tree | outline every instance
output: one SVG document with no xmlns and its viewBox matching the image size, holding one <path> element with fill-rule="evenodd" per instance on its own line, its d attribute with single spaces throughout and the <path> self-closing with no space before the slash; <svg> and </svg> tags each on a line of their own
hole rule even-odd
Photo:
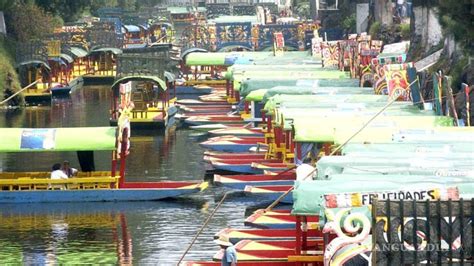
<svg viewBox="0 0 474 266">
<path fill-rule="evenodd" d="M 376 22 L 380 22 L 382 25 L 391 26 L 393 22 L 392 1 L 390 0 L 375 0 L 374 3 L 374 17 Z"/>
<path fill-rule="evenodd" d="M 56 0 L 36 0 L 36 4 L 44 10 L 54 15 L 60 16 L 64 21 L 68 22 L 77 21 L 80 17 L 86 8 L 90 6 L 91 2 L 90 0 L 76 0 L 72 1 Z"/>
<path fill-rule="evenodd" d="M 11 33 L 15 36 L 18 41 L 23 42 L 36 39 L 42 39 L 46 36 L 52 33 L 54 28 L 53 17 L 35 4 L 30 2 L 20 2 L 15 4 L 7 14 L 7 23 L 11 29 Z"/>
</svg>

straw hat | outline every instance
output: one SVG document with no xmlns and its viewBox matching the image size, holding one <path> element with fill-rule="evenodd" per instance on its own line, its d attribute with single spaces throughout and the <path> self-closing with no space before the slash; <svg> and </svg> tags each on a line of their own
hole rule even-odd
<svg viewBox="0 0 474 266">
<path fill-rule="evenodd" d="M 229 240 L 229 237 L 225 235 L 220 235 L 218 239 L 213 241 L 215 242 L 215 243 L 219 245 L 226 246 L 232 246 L 232 244 Z"/>
</svg>

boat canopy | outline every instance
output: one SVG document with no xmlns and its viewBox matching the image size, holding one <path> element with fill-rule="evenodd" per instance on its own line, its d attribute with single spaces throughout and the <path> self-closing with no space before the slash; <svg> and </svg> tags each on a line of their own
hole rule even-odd
<svg viewBox="0 0 474 266">
<path fill-rule="evenodd" d="M 71 56 L 67 54 L 61 53 L 60 56 L 64 61 L 68 63 L 72 63 L 74 60 Z"/>
<path fill-rule="evenodd" d="M 317 87 L 295 86 L 278 86 L 268 89 L 260 89 L 252 91 L 245 97 L 246 101 L 266 102 L 270 98 L 276 95 L 301 95 L 324 94 L 350 94 L 348 93 L 357 94 L 373 94 L 373 88 L 349 87 Z"/>
<path fill-rule="evenodd" d="M 343 155 L 355 153 L 362 153 L 385 152 L 389 153 L 406 152 L 416 152 L 420 153 L 420 154 L 424 152 L 437 153 L 441 154 L 446 152 L 457 153 L 473 153 L 474 151 L 470 145 L 465 145 L 465 143 L 461 143 L 453 142 L 448 144 L 444 143 L 429 142 L 427 143 L 402 143 L 389 142 L 385 143 L 348 143 L 340 150 Z M 474 140 L 474 135 L 472 137 Z"/>
<path fill-rule="evenodd" d="M 117 92 L 119 88 L 119 84 L 128 82 L 129 81 L 148 81 L 152 82 L 156 84 L 164 91 L 166 91 L 167 87 L 166 82 L 159 78 L 155 76 L 145 76 L 137 75 L 135 76 L 129 76 L 121 78 L 115 81 L 112 86 L 112 90 L 116 91 L 117 89 Z"/>
<path fill-rule="evenodd" d="M 89 52 L 89 54 L 99 53 L 104 52 L 104 53 L 109 52 L 113 54 L 118 55 L 123 53 L 122 49 L 111 47 L 103 47 L 105 48 L 100 48 L 94 49 Z"/>
<path fill-rule="evenodd" d="M 180 7 L 177 6 L 173 7 L 167 7 L 167 11 L 169 11 L 171 15 L 172 14 L 176 15 L 179 14 L 188 14 L 192 12 L 192 9 L 190 9 L 187 7 Z"/>
<path fill-rule="evenodd" d="M 75 127 L 73 128 L 1 128 L 0 133 L 2 140 L 0 143 L 0 152 L 30 152 L 53 151 L 86 151 L 109 150 L 114 150 L 116 141 L 116 127 Z"/>
<path fill-rule="evenodd" d="M 248 15 L 238 16 L 234 16 L 226 15 L 224 16 L 220 16 L 213 19 L 211 19 L 207 22 L 212 23 L 242 23 L 249 22 L 253 24 L 255 24 L 259 23 L 257 16 Z"/>
<path fill-rule="evenodd" d="M 365 192 L 402 191 L 407 190 L 407 186 L 411 190 L 417 190 L 424 191 L 433 189 L 457 186 L 460 192 L 460 197 L 471 198 L 474 192 L 474 187 L 471 181 L 451 177 L 439 178 L 427 178 L 416 176 L 411 176 L 403 182 L 390 177 L 368 180 L 361 174 L 359 179 L 326 180 L 302 181 L 295 181 L 295 187 L 292 193 L 293 201 L 292 215 L 319 215 L 323 204 L 324 196 L 330 194 L 352 193 L 356 191 L 362 194 Z M 358 185 L 356 189 L 354 184 L 364 184 Z"/>
<path fill-rule="evenodd" d="M 368 116 L 343 116 L 337 117 L 325 116 L 301 116 L 294 118 L 292 122 L 295 132 L 294 140 L 297 142 L 308 142 L 312 143 L 319 142 L 327 142 L 342 143 L 351 137 L 354 133 L 365 125 L 374 115 Z M 449 126 L 453 126 L 453 119 L 450 117 L 440 116 L 407 115 L 403 116 L 378 116 L 361 132 L 350 141 L 353 142 L 386 142 L 391 140 L 394 132 L 404 129 L 426 129 L 436 127 Z"/>
<path fill-rule="evenodd" d="M 175 74 L 171 73 L 172 72 L 165 71 L 164 73 L 165 79 L 166 77 L 167 82 L 174 82 L 175 80 Z"/>
<path fill-rule="evenodd" d="M 40 60 L 30 60 L 28 61 L 20 62 L 17 66 L 18 68 L 24 66 L 28 66 L 37 65 L 45 67 L 48 71 L 51 71 L 51 69 L 48 63 Z"/>
<path fill-rule="evenodd" d="M 181 55 L 181 57 L 184 61 L 188 55 L 192 53 L 208 53 L 209 51 L 205 49 L 201 48 L 192 48 L 185 50 Z"/>
<path fill-rule="evenodd" d="M 77 47 L 72 47 L 71 46 L 70 51 L 76 58 L 80 58 L 85 57 L 88 55 L 88 52 L 81 48 Z"/>
<path fill-rule="evenodd" d="M 276 86 L 281 86 L 320 87 L 359 87 L 359 79 L 334 79 L 316 78 L 312 78 L 296 76 L 293 77 L 289 76 L 273 76 L 269 74 L 271 72 L 267 72 L 260 77 L 254 77 L 247 79 L 239 81 L 234 81 L 234 89 L 239 91 L 241 96 L 245 97 L 251 92 L 255 90 L 262 89 L 268 89 L 272 88 Z"/>
<path fill-rule="evenodd" d="M 364 103 L 379 102 L 384 105 L 389 101 L 388 95 L 375 95 L 341 94 L 335 95 L 276 95 L 270 98 L 266 103 L 264 109 L 268 112 L 272 112 L 278 106 L 284 104 L 282 103 L 294 104 L 294 106 L 304 106 L 307 104 L 345 103 L 351 103 L 364 105 Z M 406 104 L 410 104 L 412 103 L 404 103 Z"/>
<path fill-rule="evenodd" d="M 239 55 L 235 54 L 223 53 L 191 53 L 187 55 L 186 60 L 186 65 L 189 66 L 229 66 L 233 64 Z"/>
<path fill-rule="evenodd" d="M 132 25 L 123 25 L 123 26 L 128 33 L 133 33 L 140 32 L 140 28 L 138 26 Z"/>
</svg>

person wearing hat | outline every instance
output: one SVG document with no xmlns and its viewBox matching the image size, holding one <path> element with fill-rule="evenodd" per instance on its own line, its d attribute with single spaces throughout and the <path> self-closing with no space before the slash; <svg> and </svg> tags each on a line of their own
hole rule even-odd
<svg viewBox="0 0 474 266">
<path fill-rule="evenodd" d="M 218 239 L 214 241 L 217 244 L 222 248 L 220 249 L 224 249 L 224 254 L 221 261 L 221 265 L 224 266 L 236 266 L 237 264 L 237 253 L 235 248 L 231 242 L 229 240 L 228 236 L 222 235 Z"/>
<path fill-rule="evenodd" d="M 69 161 L 65 160 L 63 163 L 61 170 L 69 177 L 75 176 L 78 172 L 78 170 L 74 168 L 70 167 L 70 165 Z"/>
</svg>

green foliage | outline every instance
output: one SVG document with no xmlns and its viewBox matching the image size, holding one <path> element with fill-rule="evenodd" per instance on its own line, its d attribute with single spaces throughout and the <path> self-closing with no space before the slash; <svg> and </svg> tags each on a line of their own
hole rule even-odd
<svg viewBox="0 0 474 266">
<path fill-rule="evenodd" d="M 310 6 L 309 2 L 303 1 L 304 2 L 300 2 L 296 5 L 294 10 L 297 15 L 303 18 L 309 18 L 310 16 Z"/>
<path fill-rule="evenodd" d="M 347 17 L 342 21 L 342 25 L 344 29 L 348 32 L 352 33 L 356 31 L 356 16 L 355 14 L 351 14 L 351 15 Z"/>
<path fill-rule="evenodd" d="M 447 32 L 453 35 L 455 39 L 465 50 L 467 54 L 474 54 L 474 28 L 472 22 L 474 19 L 474 15 L 472 12 L 472 1 L 447 0 L 443 0 L 438 2 L 438 7 L 440 18 L 440 23 Z"/>
<path fill-rule="evenodd" d="M 7 26 L 12 34 L 18 41 L 23 42 L 36 39 L 42 39 L 53 31 L 54 28 L 53 17 L 35 4 L 26 2 L 20 2 L 15 4 L 7 14 L 6 19 Z"/>
<path fill-rule="evenodd" d="M 60 16 L 65 22 L 70 22 L 78 20 L 84 11 L 86 7 L 90 6 L 90 0 L 76 0 L 72 1 L 56 0 L 36 0 L 36 4 L 40 7 L 45 11 L 53 15 Z"/>
<path fill-rule="evenodd" d="M 369 34 L 374 37 L 377 36 L 380 31 L 381 27 L 381 23 L 377 21 L 377 22 L 372 23 L 372 25 L 371 25 L 369 30 Z"/>
<path fill-rule="evenodd" d="M 0 0 L 0 10 L 5 12 L 6 11 L 10 10 L 13 6 L 15 2 L 15 0 Z"/>
<path fill-rule="evenodd" d="M 400 28 L 401 36 L 403 40 L 410 40 L 410 37 L 411 33 L 410 35 L 411 30 L 410 28 L 410 24 L 400 24 L 399 26 Z"/>
<path fill-rule="evenodd" d="M 389 44 L 399 42 L 402 40 L 402 34 L 400 25 L 395 24 L 390 26 L 385 25 L 378 22 L 374 22 L 371 26 L 369 30 L 369 34 L 371 35 L 373 39 L 380 40 L 382 40 L 384 44 Z"/>
<path fill-rule="evenodd" d="M 13 90 L 16 91 L 20 89 L 20 85 L 17 74 L 14 68 L 14 63 L 13 59 L 14 53 L 15 42 L 4 37 L 0 35 L 0 96 L 1 102 L 3 99 L 3 93 L 6 83 L 6 77 L 9 72 L 13 77 Z"/>
</svg>

